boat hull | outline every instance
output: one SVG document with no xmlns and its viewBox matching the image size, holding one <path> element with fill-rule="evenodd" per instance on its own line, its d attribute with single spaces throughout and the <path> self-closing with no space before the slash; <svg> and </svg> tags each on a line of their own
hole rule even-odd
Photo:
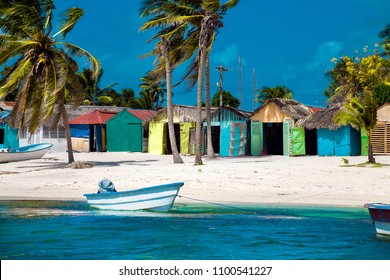
<svg viewBox="0 0 390 280">
<path fill-rule="evenodd" d="M 173 205 L 176 197 L 180 189 L 184 184 L 183 182 L 176 182 L 178 183 L 173 183 L 149 187 L 129 191 L 117 192 L 110 192 L 90 194 L 84 194 L 90 206 L 98 209 L 107 210 L 128 210 L 132 211 L 141 210 L 146 210 L 162 212 L 168 212 Z"/>
<path fill-rule="evenodd" d="M 2 152 L 0 152 L 0 163 L 13 162 L 18 161 L 22 161 L 34 159 L 39 159 L 43 157 L 50 149 L 53 145 L 49 143 L 42 143 L 40 144 L 36 144 L 17 148 L 13 148 L 8 151 Z"/>
<path fill-rule="evenodd" d="M 368 208 L 371 218 L 375 226 L 377 234 L 381 234 L 386 235 L 390 235 L 390 204 L 374 203 L 370 204 L 366 204 L 365 207 Z"/>
</svg>

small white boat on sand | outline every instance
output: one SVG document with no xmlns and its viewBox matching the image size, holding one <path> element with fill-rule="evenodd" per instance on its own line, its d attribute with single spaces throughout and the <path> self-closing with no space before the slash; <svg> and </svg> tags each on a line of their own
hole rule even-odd
<svg viewBox="0 0 390 280">
<path fill-rule="evenodd" d="M 180 189 L 184 184 L 183 182 L 178 182 L 153 186 L 127 191 L 116 191 L 112 183 L 107 179 L 103 179 L 99 184 L 99 192 L 91 194 L 84 194 L 90 206 L 96 208 L 106 210 L 146 210 L 162 212 L 168 212 L 173 205 L 176 197 Z"/>
<path fill-rule="evenodd" d="M 43 157 L 46 153 L 53 145 L 54 144 L 48 143 L 39 143 L 41 144 L 36 144 L 20 147 L 8 149 L 4 149 L 0 150 L 0 163 L 19 161 L 29 160 L 34 159 L 39 159 Z"/>
</svg>

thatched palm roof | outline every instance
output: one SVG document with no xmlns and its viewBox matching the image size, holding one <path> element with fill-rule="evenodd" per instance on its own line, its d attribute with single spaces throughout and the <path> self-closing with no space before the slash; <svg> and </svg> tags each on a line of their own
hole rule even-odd
<svg viewBox="0 0 390 280">
<path fill-rule="evenodd" d="M 179 118 L 179 122 L 196 122 L 197 114 L 197 107 L 193 106 L 179 105 L 173 105 L 173 114 L 174 116 Z M 149 120 L 149 121 L 162 120 L 167 120 L 167 108 L 163 108 L 158 111 L 156 115 L 152 116 Z M 202 108 L 202 121 L 205 120 L 206 116 L 206 112 L 205 108 Z M 211 109 L 211 114 L 215 111 L 215 107 Z"/>
<path fill-rule="evenodd" d="M 285 113 L 291 116 L 293 119 L 298 120 L 313 114 L 313 112 L 310 108 L 299 102 L 291 99 L 287 99 L 273 98 L 275 99 L 270 99 L 265 102 L 250 115 L 252 116 L 254 115 L 270 103 L 274 103 Z"/>
<path fill-rule="evenodd" d="M 96 110 L 114 112 L 119 112 L 124 109 L 124 107 L 102 106 L 81 106 L 75 107 L 71 105 L 65 105 L 68 114 L 69 120 L 71 120 L 75 118 L 92 112 Z M 40 124 L 47 126 L 53 126 L 54 116 L 49 118 L 42 123 Z M 0 123 L 5 123 L 10 122 L 10 116 L 7 116 L 7 117 L 1 120 L 0 119 Z M 62 118 L 58 121 L 58 125 L 62 126 Z M 19 121 L 17 118 L 15 124 L 16 124 L 16 126 Z"/>
<path fill-rule="evenodd" d="M 335 130 L 341 127 L 341 125 L 336 124 L 334 120 L 334 116 L 338 113 L 342 106 L 342 104 L 340 103 L 335 103 L 328 106 L 322 110 L 317 112 L 314 114 L 306 117 L 298 121 L 296 124 L 298 126 L 304 127 L 308 129 L 313 129 L 324 128 L 332 130 Z"/>
</svg>

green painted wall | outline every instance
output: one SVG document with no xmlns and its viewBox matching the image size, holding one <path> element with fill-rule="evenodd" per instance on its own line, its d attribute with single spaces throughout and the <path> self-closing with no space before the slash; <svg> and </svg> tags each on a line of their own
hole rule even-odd
<svg viewBox="0 0 390 280">
<path fill-rule="evenodd" d="M 143 130 L 142 121 L 130 113 L 126 110 L 123 110 L 106 122 L 107 151 L 111 152 L 117 152 L 121 151 L 136 152 L 143 152 Z"/>
</svg>

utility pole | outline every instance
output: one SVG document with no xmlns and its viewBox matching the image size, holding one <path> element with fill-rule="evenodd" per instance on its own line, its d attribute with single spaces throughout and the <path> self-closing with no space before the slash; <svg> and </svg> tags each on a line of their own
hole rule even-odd
<svg viewBox="0 0 390 280">
<path fill-rule="evenodd" d="M 227 68 L 222 66 L 217 66 L 216 68 L 220 73 L 220 77 L 219 88 L 220 86 L 219 92 L 220 102 L 220 106 L 221 108 L 223 104 L 222 100 L 223 88 L 223 72 L 225 72 L 231 70 Z"/>
<path fill-rule="evenodd" d="M 252 74 L 252 111 L 256 110 L 255 109 L 255 102 L 257 91 L 257 82 L 255 69 L 253 67 Z"/>
<path fill-rule="evenodd" d="M 243 102 L 242 97 L 243 99 L 242 94 L 242 56 L 240 53 L 238 60 L 239 74 L 238 78 L 239 94 L 239 99 L 240 103 L 239 108 L 242 108 L 242 104 Z"/>
</svg>

